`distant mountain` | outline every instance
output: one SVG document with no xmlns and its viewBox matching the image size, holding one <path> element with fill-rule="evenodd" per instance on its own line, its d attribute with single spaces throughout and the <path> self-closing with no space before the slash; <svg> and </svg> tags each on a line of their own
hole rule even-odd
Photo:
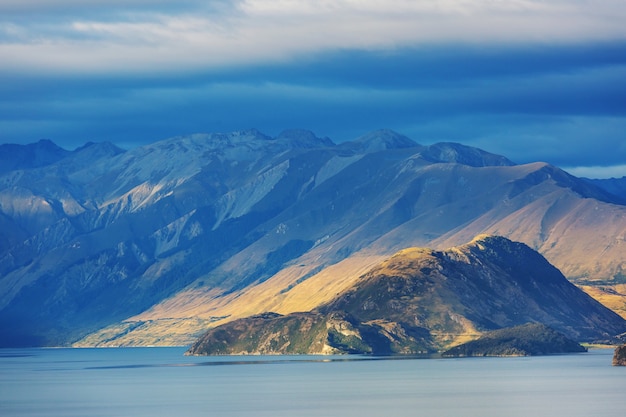
<svg viewBox="0 0 626 417">
<path fill-rule="evenodd" d="M 446 163 L 457 163 L 473 167 L 502 166 L 511 166 L 515 165 L 512 161 L 502 156 L 492 154 L 477 148 L 470 147 L 456 143 L 438 143 L 427 147 L 420 153 L 423 158 L 436 163 L 448 162 Z"/>
<path fill-rule="evenodd" d="M 33 144 L 24 145 L 14 144 L 4 144 L 0 145 L 0 174 L 16 170 L 37 168 L 46 166 L 55 163 L 70 154 L 70 152 L 59 147 L 50 140 L 42 140 Z"/>
<path fill-rule="evenodd" d="M 353 152 L 360 153 L 378 152 L 392 149 L 415 148 L 421 146 L 411 139 L 405 136 L 390 130 L 385 129 L 371 132 L 352 141 L 343 143 L 339 147 Z"/>
<path fill-rule="evenodd" d="M 537 323 L 529 323 L 529 324 L 491 331 L 477 339 L 452 348 L 441 355 L 445 357 L 496 356 L 531 356 L 568 353 L 587 352 L 586 348 L 547 326 Z"/>
<path fill-rule="evenodd" d="M 208 327 L 272 310 L 281 314 L 312 310 L 351 286 L 367 270 L 399 250 L 416 245 L 439 249 L 459 245 L 482 233 L 502 235 L 529 245 L 543 254 L 572 281 L 610 291 L 624 281 L 626 208 L 618 198 L 598 187 L 542 162 L 517 166 L 504 157 L 458 144 L 446 143 L 424 146 L 390 130 L 376 131 L 341 145 L 303 130 L 288 130 L 273 138 L 253 129 L 228 133 L 197 134 L 168 139 L 127 151 L 106 143 L 89 144 L 74 151 L 59 151 L 49 143 L 39 145 L 58 155 L 41 163 L 24 162 L 0 174 L 0 345 L 64 345 L 77 341 L 82 345 L 189 344 Z"/>
<path fill-rule="evenodd" d="M 589 179 L 585 178 L 585 180 L 594 185 L 602 189 L 625 202 L 626 202 L 626 176 L 621 178 L 597 179 Z"/>
<path fill-rule="evenodd" d="M 524 325 L 529 322 L 540 323 L 558 330 L 571 338 L 584 341 L 609 340 L 626 331 L 626 321 L 591 298 L 572 284 L 540 255 L 525 245 L 499 237 L 480 236 L 468 244 L 443 251 L 415 248 L 403 250 L 359 278 L 353 286 L 310 313 L 294 313 L 284 316 L 270 314 L 237 320 L 211 329 L 190 348 L 189 354 L 365 353 L 380 354 L 414 354 L 441 350 L 487 331 Z M 484 338 L 449 353 L 472 355 L 481 353 L 522 354 L 549 353 L 550 349 L 572 348 L 572 343 L 539 326 L 532 325 L 488 334 Z"/>
</svg>

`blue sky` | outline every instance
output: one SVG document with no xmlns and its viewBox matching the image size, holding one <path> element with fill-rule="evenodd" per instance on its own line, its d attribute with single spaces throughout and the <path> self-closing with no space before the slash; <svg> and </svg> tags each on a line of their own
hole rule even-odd
<svg viewBox="0 0 626 417">
<path fill-rule="evenodd" d="M 233 1 L 155 0 L 1 0 L 0 5 L 0 143 L 30 143 L 46 137 L 71 150 L 88 141 L 109 141 L 128 148 L 177 135 L 198 132 L 224 132 L 255 127 L 272 136 L 287 128 L 305 128 L 340 143 L 379 128 L 391 128 L 423 144 L 451 140 L 505 155 L 516 162 L 545 161 L 564 167 L 578 175 L 601 177 L 626 175 L 626 24 L 626 3 L 622 0 L 354 0 L 332 1 L 261 0 Z"/>
</svg>

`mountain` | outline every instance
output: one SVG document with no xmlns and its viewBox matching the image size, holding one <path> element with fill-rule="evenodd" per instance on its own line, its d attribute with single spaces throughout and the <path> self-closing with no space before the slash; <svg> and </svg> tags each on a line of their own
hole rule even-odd
<svg viewBox="0 0 626 417">
<path fill-rule="evenodd" d="M 530 356 L 568 353 L 587 352 L 586 348 L 547 326 L 536 323 L 529 324 L 502 329 L 489 332 L 478 339 L 456 346 L 441 355 L 445 357 L 491 356 Z"/>
<path fill-rule="evenodd" d="M 610 294 L 617 309 L 626 304 L 617 289 L 626 282 L 624 240 L 626 233 L 626 207 L 611 193 L 542 162 L 517 165 L 504 157 L 450 142 L 423 146 L 404 136 L 388 130 L 376 131 L 341 145 L 303 130 L 288 130 L 273 138 L 253 129 L 228 133 L 195 134 L 167 139 L 126 151 L 104 142 L 65 152 L 43 164 L 15 166 L 0 175 L 0 345 L 130 345 L 189 344 L 209 327 L 235 319 L 271 311 L 282 314 L 312 310 L 349 287 L 365 272 L 400 249 L 422 245 L 440 249 L 462 244 L 480 233 L 498 234 L 525 243 L 541 253 L 575 283 Z"/>
<path fill-rule="evenodd" d="M 258 354 L 301 353 L 312 354 L 333 353 L 414 354 L 442 350 L 488 331 L 534 323 L 549 326 L 574 339 L 583 341 L 612 340 L 626 330 L 626 320 L 600 304 L 571 283 L 539 254 L 522 243 L 513 242 L 505 238 L 483 235 L 464 245 L 443 251 L 421 248 L 410 248 L 401 251 L 360 277 L 353 286 L 310 313 L 268 314 L 233 321 L 211 329 L 190 348 L 189 354 Z M 533 325 L 488 335 L 458 350 L 467 353 L 475 349 L 477 353 L 483 349 L 519 348 L 519 355 L 527 348 L 529 354 L 549 350 L 557 341 L 552 332 Z M 517 339 L 513 345 L 503 345 L 513 334 Z M 544 338 L 544 345 L 539 344 L 536 338 Z M 564 340 L 559 339 L 557 343 L 564 347 Z"/>
<path fill-rule="evenodd" d="M 406 322 L 405 316 L 412 317 L 416 324 L 431 329 L 447 328 L 451 334 L 471 333 L 476 329 L 483 331 L 515 326 L 531 322 L 539 322 L 549 326 L 576 340 L 587 341 L 612 337 L 622 333 L 626 321 L 590 297 L 566 279 L 559 270 L 549 263 L 545 258 L 525 244 L 497 236 L 479 235 L 467 244 L 440 251 L 431 249 L 415 248 L 402 250 L 363 276 L 357 285 L 323 307 L 328 311 L 343 310 L 366 321 L 375 320 L 381 316 L 399 322 Z M 445 341 L 449 339 L 445 331 L 434 339 Z"/>
</svg>

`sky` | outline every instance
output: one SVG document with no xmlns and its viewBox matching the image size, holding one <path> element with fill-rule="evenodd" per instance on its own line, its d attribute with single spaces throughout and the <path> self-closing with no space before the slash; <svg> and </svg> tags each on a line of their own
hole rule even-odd
<svg viewBox="0 0 626 417">
<path fill-rule="evenodd" d="M 626 2 L 622 0 L 244 0 L 239 1 L 153 0 L 0 0 L 0 143 L 31 143 L 46 138 L 69 150 L 88 142 L 108 141 L 127 149 L 175 136 L 199 132 L 227 132 L 255 127 L 270 136 L 292 128 L 308 129 L 339 144 L 380 128 L 392 129 L 424 145 L 444 141 L 458 142 L 506 156 L 517 163 L 546 161 L 585 177 L 626 177 Z"/>
</svg>

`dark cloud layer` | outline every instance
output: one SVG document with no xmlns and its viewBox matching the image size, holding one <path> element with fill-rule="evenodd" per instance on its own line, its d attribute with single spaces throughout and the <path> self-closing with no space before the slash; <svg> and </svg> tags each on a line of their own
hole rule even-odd
<svg viewBox="0 0 626 417">
<path fill-rule="evenodd" d="M 46 137 L 70 149 L 89 141 L 109 141 L 128 148 L 168 137 L 195 132 L 229 131 L 255 127 L 271 135 L 292 127 L 310 129 L 337 142 L 352 139 L 373 129 L 392 128 L 420 142 L 457 141 L 502 154 L 518 162 L 542 160 L 566 167 L 626 165 L 626 39 L 610 34 L 601 38 L 570 35 L 573 22 L 535 20 L 543 41 L 523 41 L 531 35 L 519 31 L 511 42 L 505 29 L 489 28 L 486 33 L 503 34 L 502 39 L 483 40 L 484 34 L 474 35 L 475 22 L 457 18 L 465 3 L 452 0 L 443 1 L 454 11 L 442 17 L 442 30 L 429 26 L 432 40 L 409 22 L 399 21 L 397 33 L 385 33 L 395 30 L 394 20 L 378 20 L 378 4 L 369 1 L 362 20 L 355 20 L 354 37 L 342 25 L 353 20 L 327 13 L 331 3 L 322 2 L 320 16 L 304 2 L 290 2 L 285 13 L 267 1 L 231 2 L 161 1 L 155 5 L 145 1 L 86 3 L 72 0 L 59 0 L 49 7 L 39 0 L 0 4 L 0 53 L 8 57 L 0 65 L 0 142 L 27 143 Z M 507 10 L 492 12 L 490 2 L 477 2 L 482 7 L 476 15 L 491 23 Z M 434 13 L 429 2 L 415 2 L 425 9 L 416 11 L 407 3 L 397 2 L 419 21 L 423 13 Z M 359 40 L 371 31 L 390 38 L 389 42 L 377 44 L 377 38 Z M 455 28 L 457 22 L 468 26 L 449 40 L 444 29 Z M 530 1 L 536 13 L 558 13 L 543 4 Z M 562 26 L 565 35 L 546 41 Z M 285 26 L 284 34 L 277 30 L 272 19 Z M 605 15 L 613 2 L 602 0 Z M 568 2 L 559 0 L 557 6 L 567 11 Z M 619 31 L 612 20 L 606 26 Z"/>
</svg>

